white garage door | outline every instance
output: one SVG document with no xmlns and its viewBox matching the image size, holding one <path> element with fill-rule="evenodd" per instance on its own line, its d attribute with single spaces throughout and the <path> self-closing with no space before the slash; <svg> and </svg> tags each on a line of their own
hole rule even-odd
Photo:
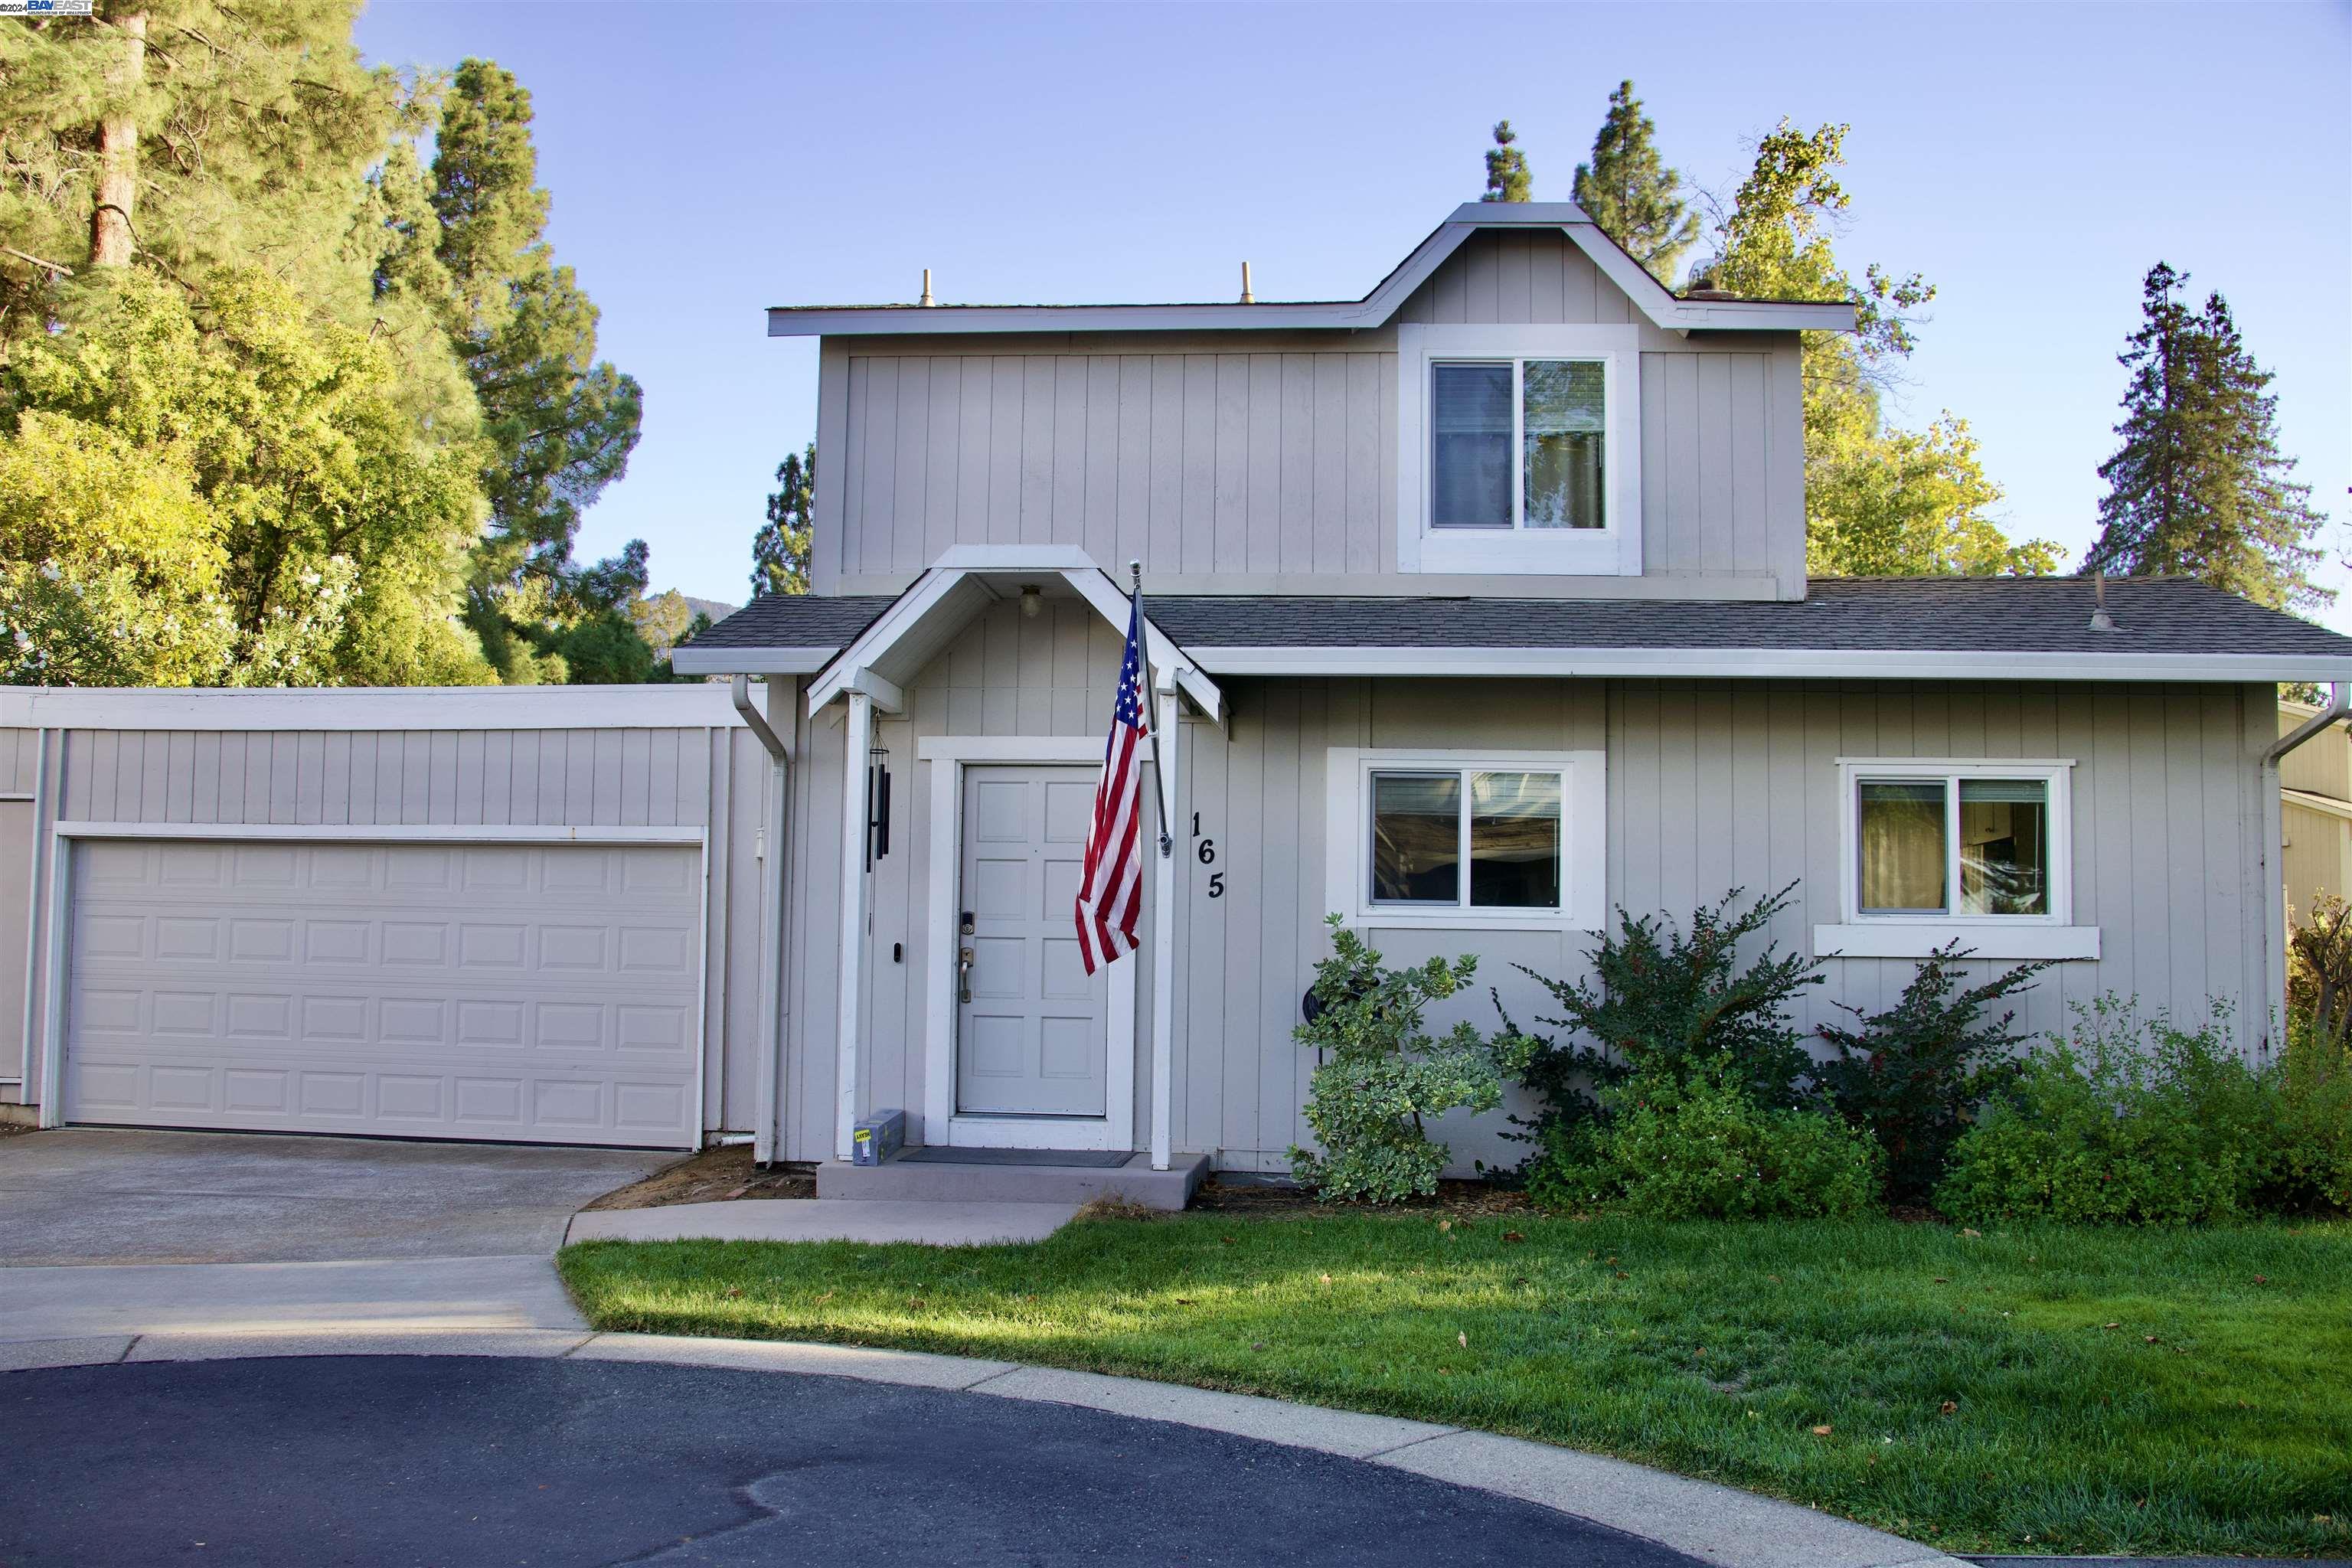
<svg viewBox="0 0 2352 1568">
<path fill-rule="evenodd" d="M 699 1141 L 695 1101 L 700 908 L 699 851 L 672 847 L 633 847 L 93 840 L 74 847 L 63 1113 L 67 1121 L 674 1147 Z"/>
</svg>

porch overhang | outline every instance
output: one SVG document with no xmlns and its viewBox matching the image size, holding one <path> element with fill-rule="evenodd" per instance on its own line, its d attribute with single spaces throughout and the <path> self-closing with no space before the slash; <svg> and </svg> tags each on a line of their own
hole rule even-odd
<svg viewBox="0 0 2352 1568">
<path fill-rule="evenodd" d="M 877 619 L 815 672 L 806 697 L 810 715 L 853 693 L 866 695 L 881 712 L 904 711 L 903 689 L 972 618 L 992 603 L 1018 597 L 1025 589 L 1083 600 L 1124 635 L 1129 600 L 1109 575 L 1081 551 L 1062 548 L 966 546 L 950 550 Z M 1210 720 L 1223 721 L 1222 691 L 1192 656 L 1152 623 L 1147 598 L 1144 632 L 1153 689 L 1180 693 Z"/>
</svg>

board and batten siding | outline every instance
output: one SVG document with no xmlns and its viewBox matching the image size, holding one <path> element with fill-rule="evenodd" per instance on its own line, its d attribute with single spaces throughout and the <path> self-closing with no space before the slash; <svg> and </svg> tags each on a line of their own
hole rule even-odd
<svg viewBox="0 0 2352 1568">
<path fill-rule="evenodd" d="M 1738 887 L 1754 895 L 1798 882 L 1798 897 L 1770 933 L 1786 949 L 1811 952 L 1811 926 L 1837 922 L 1842 832 L 1836 759 L 1844 755 L 2072 759 L 2075 921 L 2102 928 L 2103 958 L 2054 965 L 2017 1005 L 2020 1026 L 2037 1034 L 2066 1026 L 2072 1006 L 2110 991 L 2199 1020 L 2215 997 L 2234 1007 L 2230 1028 L 2249 1050 L 2267 1033 L 2265 906 L 2277 871 L 2264 858 L 2260 752 L 2271 731 L 2269 687 L 1498 681 L 1476 689 L 1438 681 L 1229 682 L 1231 744 L 1199 728 L 1179 811 L 1219 826 L 1229 895 L 1208 901 L 1190 884 L 1179 895 L 1192 928 L 1178 954 L 1179 1146 L 1220 1148 L 1225 1168 L 1277 1170 L 1307 1131 L 1299 1116 L 1313 1058 L 1288 1039 L 1322 939 L 1324 753 L 1328 747 L 1605 750 L 1608 773 L 1607 890 L 1611 907 L 1679 916 Z M 1482 959 L 1477 986 L 1430 1020 L 1441 1031 L 1458 1016 L 1494 1026 L 1489 984 L 1528 1026 L 1549 1000 L 1514 964 L 1564 979 L 1582 975 L 1591 935 L 1429 931 L 1381 922 L 1372 938 L 1394 963 L 1473 952 Z M 1832 960 L 1798 1017 L 1802 1027 L 1847 1019 L 1838 1003 L 1875 1010 L 1892 1005 L 1916 968 L 1909 960 Z M 1517 1161 L 1500 1116 L 1444 1125 L 1458 1160 Z M 1178 874 L 1192 884 L 1202 868 L 1180 855 Z M 1965 967 L 1979 977 L 2005 966 L 1976 960 Z"/>
<path fill-rule="evenodd" d="M 1101 738 L 1107 725 L 1122 648 L 1122 634 L 1077 600 L 1050 600 L 1035 618 L 1021 616 L 1014 603 L 999 604 L 978 616 L 907 686 L 908 712 L 877 716 L 873 745 L 886 750 L 893 777 L 891 847 L 870 872 L 858 1058 L 860 1111 L 907 1110 L 910 1140 L 919 1134 L 926 1080 L 926 995 L 950 958 L 931 952 L 928 916 L 931 848 L 930 769 L 955 764 L 916 760 L 917 741 L 932 735 Z M 827 1159 L 834 1152 L 840 964 L 838 900 L 843 845 L 844 716 L 836 704 L 798 723 L 789 876 L 793 916 L 788 935 L 788 1037 L 808 1047 L 789 1052 L 786 1064 L 786 1159 Z M 1144 942 L 1138 983 L 1136 1127 L 1149 1126 L 1151 890 L 1157 858 L 1146 869 Z"/>
<path fill-rule="evenodd" d="M 1269 578 L 1397 577 L 1398 408 L 1396 331 L 1387 327 L 1360 332 L 1080 335 L 831 340 L 821 355 L 815 588 L 824 594 L 895 590 L 954 545 L 1075 545 L 1111 570 L 1139 559 L 1151 575 L 1188 579 L 1188 592 L 1264 586 Z M 1645 576 L 1801 578 L 1802 574 L 1801 408 L 1794 333 L 1678 336 L 1641 325 L 1643 513 Z M 1412 296 L 1398 318 L 1410 322 L 1635 322 L 1632 303 L 1559 234 L 1477 236 Z"/>
<path fill-rule="evenodd" d="M 1837 923 L 1842 834 L 1836 759 L 1853 756 L 2071 758 L 2075 921 L 2102 928 L 2103 958 L 2053 966 L 2017 1004 L 2020 1026 L 2035 1034 L 2066 1026 L 2072 1006 L 2110 991 L 2200 1020 L 2214 997 L 2235 1007 L 2229 1027 L 2249 1050 L 2267 1034 L 2266 900 L 2276 899 L 2276 864 L 2264 856 L 2260 752 L 2273 731 L 2269 687 L 1801 682 L 1231 680 L 1226 729 L 1188 719 L 1179 779 L 1172 1099 L 1174 1147 L 1216 1152 L 1221 1168 L 1279 1172 L 1307 1131 L 1300 1116 L 1315 1059 L 1290 1038 L 1316 960 L 1324 955 L 1326 754 L 1332 748 L 1603 750 L 1608 772 L 1606 893 L 1611 907 L 1679 916 L 1738 887 L 1754 895 L 1798 882 L 1798 897 L 1771 933 L 1784 947 L 1810 952 L 1813 925 Z M 912 756 L 917 734 L 1094 735 L 1108 706 L 1118 634 L 1072 607 L 1024 623 L 1009 605 L 992 609 L 909 688 L 911 713 L 877 726 L 897 777 L 894 846 L 872 883 L 861 1109 L 923 1104 L 922 988 L 938 960 L 927 951 L 921 892 L 928 875 L 928 780 Z M 789 964 L 794 976 L 789 1156 L 826 1158 L 833 1139 L 841 722 L 836 710 L 805 721 L 792 867 L 800 920 Z M 1472 952 L 1482 960 L 1476 986 L 1431 1022 L 1496 1024 L 1489 984 L 1525 1026 L 1551 1009 L 1517 963 L 1561 978 L 1581 974 L 1589 933 L 1428 931 L 1383 921 L 1371 932 L 1392 963 Z M 1892 1005 L 1916 967 L 1910 960 L 1832 960 L 1799 1016 L 1804 1028 Z M 1441 1125 L 1461 1164 L 1520 1159 L 1500 1114 Z M 1136 1126 L 1148 1127 L 1150 970 L 1139 984 Z M 1193 813 L 1216 860 L 1201 862 Z M 1224 873 L 1224 896 L 1208 897 L 1211 872 Z M 2003 966 L 1971 961 L 1977 977 Z"/>
<path fill-rule="evenodd" d="M 54 730 L 47 821 L 237 826 L 692 827 L 703 830 L 709 875 L 704 918 L 704 1130 L 748 1129 L 754 1125 L 760 923 L 758 846 L 769 759 L 747 729 L 698 724 L 670 728 L 319 731 Z M 0 763 L 16 749 L 29 756 L 36 731 L 0 730 Z M 0 1077 L 14 1075 L 17 1051 L 0 1049 Z M 14 1014 L 0 1026 L 14 1043 L 18 1025 Z M 34 1037 L 41 1039 L 47 1019 L 37 1016 Z M 22 946 L 0 963 L 20 962 Z M 30 788 L 30 763 L 18 773 Z"/>
</svg>

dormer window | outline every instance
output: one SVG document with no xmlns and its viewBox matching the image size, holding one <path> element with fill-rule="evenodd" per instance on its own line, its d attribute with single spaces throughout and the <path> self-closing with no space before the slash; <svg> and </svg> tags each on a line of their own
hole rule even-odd
<svg viewBox="0 0 2352 1568">
<path fill-rule="evenodd" d="M 1639 353 L 1636 330 L 1615 325 L 1405 326 L 1399 328 L 1399 570 L 1412 572 L 1635 575 L 1641 573 L 1639 478 Z"/>
<path fill-rule="evenodd" d="M 1607 522 L 1606 484 L 1607 365 L 1605 359 L 1516 359 L 1497 362 L 1438 361 L 1431 363 L 1431 526 L 1442 529 L 1603 529 Z"/>
</svg>

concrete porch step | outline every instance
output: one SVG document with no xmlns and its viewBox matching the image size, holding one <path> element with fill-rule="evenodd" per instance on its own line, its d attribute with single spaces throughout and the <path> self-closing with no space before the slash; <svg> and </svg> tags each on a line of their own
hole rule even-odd
<svg viewBox="0 0 2352 1568">
<path fill-rule="evenodd" d="M 1137 1152 L 1120 1167 L 1039 1164 L 985 1164 L 896 1159 L 876 1167 L 835 1161 L 820 1163 L 816 1174 L 818 1198 L 939 1203 L 1002 1203 L 1083 1204 L 1100 1198 L 1121 1198 L 1155 1210 L 1181 1211 L 1207 1174 L 1209 1160 L 1205 1153 L 1176 1153 L 1168 1171 L 1151 1170 L 1149 1153 Z"/>
</svg>

